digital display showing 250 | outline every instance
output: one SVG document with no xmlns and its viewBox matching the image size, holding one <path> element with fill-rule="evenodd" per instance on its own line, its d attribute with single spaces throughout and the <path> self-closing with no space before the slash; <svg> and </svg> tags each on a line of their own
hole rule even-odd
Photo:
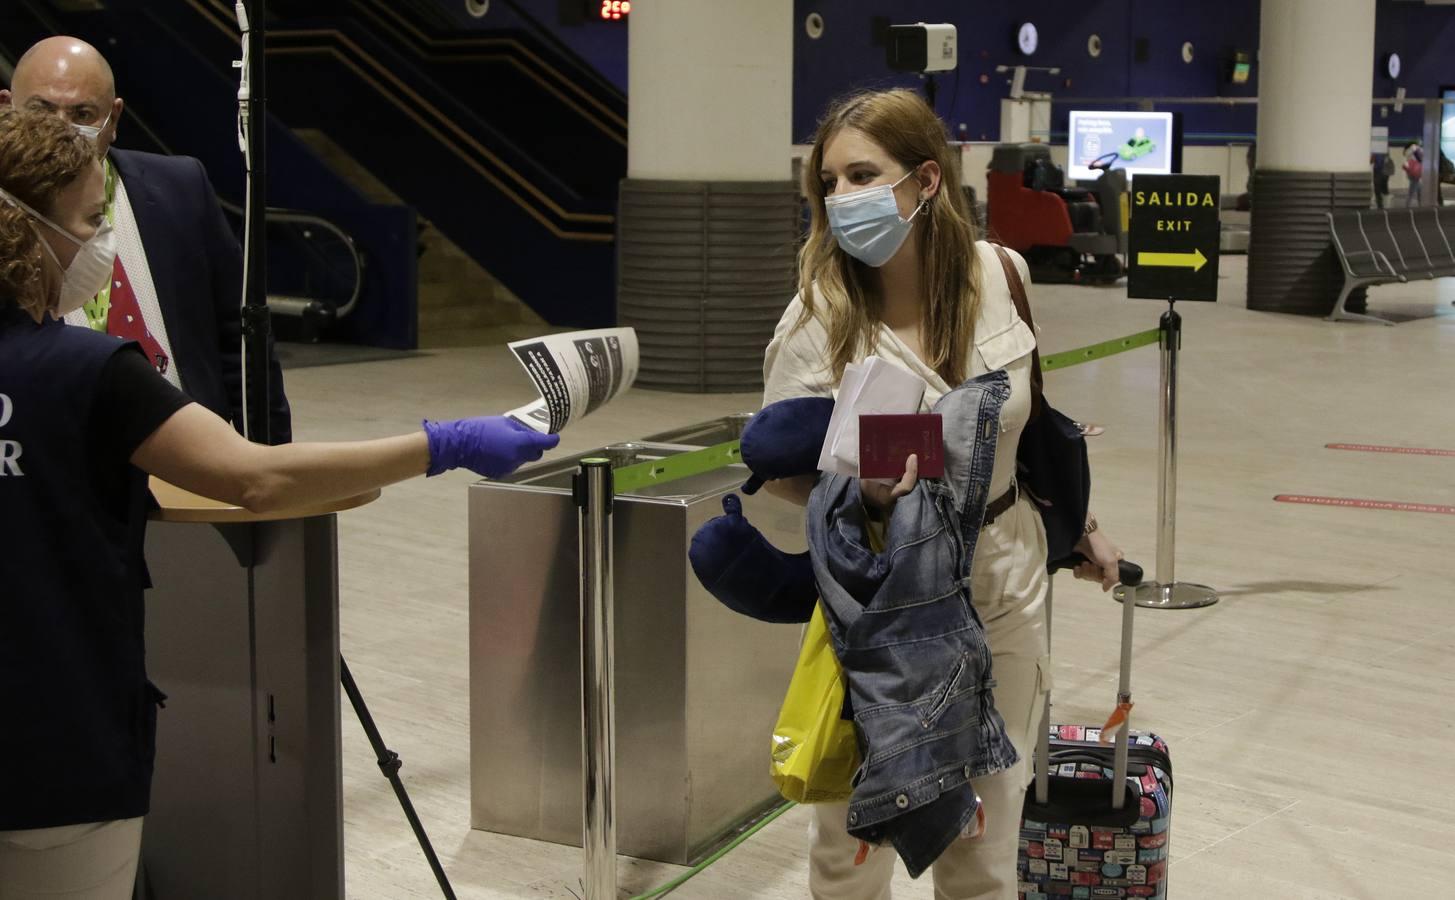
<svg viewBox="0 0 1455 900">
<path fill-rule="evenodd" d="M 601 20 L 606 21 L 619 21 L 627 18 L 631 10 L 631 0 L 600 0 L 598 13 Z"/>
</svg>

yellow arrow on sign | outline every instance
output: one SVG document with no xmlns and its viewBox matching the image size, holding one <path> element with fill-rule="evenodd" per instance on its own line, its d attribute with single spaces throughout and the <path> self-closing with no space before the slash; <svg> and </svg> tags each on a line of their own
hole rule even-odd
<svg viewBox="0 0 1455 900">
<path fill-rule="evenodd" d="M 1206 264 L 1207 259 L 1198 248 L 1191 252 L 1151 252 L 1139 251 L 1137 255 L 1138 265 L 1157 267 L 1182 267 L 1191 268 L 1195 272 L 1200 270 Z"/>
</svg>

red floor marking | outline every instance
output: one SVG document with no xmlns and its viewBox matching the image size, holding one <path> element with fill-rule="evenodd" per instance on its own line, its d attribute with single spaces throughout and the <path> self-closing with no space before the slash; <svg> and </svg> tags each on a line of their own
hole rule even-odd
<svg viewBox="0 0 1455 900">
<path fill-rule="evenodd" d="M 1409 511 L 1455 515 L 1455 506 L 1360 499 L 1289 494 L 1281 494 L 1274 497 L 1274 501 L 1290 503 L 1399 511 Z"/>
<path fill-rule="evenodd" d="M 1455 457 L 1455 450 L 1431 448 L 1418 448 L 1350 443 L 1331 443 L 1324 446 L 1329 449 L 1352 451 L 1450 457 Z"/>
</svg>

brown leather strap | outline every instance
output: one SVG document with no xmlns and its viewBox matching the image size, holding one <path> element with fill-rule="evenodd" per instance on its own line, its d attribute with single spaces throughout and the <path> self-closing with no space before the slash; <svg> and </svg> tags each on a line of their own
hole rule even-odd
<svg viewBox="0 0 1455 900">
<path fill-rule="evenodd" d="M 982 528 L 988 526 L 1007 510 L 1013 507 L 1018 498 L 1018 486 L 1014 481 L 1005 493 L 988 504 L 982 522 Z"/>
<path fill-rule="evenodd" d="M 1010 256 L 1001 245 L 992 244 L 1002 265 L 1006 282 L 1018 314 L 1034 334 L 1035 328 L 1023 282 L 1015 265 Z M 1031 419 L 1039 416 L 1043 402 L 1043 377 L 1038 348 L 1034 348 L 1032 352 L 1033 367 L 1031 374 L 1031 384 L 1033 391 L 1031 411 Z"/>
</svg>

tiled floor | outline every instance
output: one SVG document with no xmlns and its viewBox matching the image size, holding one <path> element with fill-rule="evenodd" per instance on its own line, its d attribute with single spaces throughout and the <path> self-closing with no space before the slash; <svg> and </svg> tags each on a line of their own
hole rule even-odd
<svg viewBox="0 0 1455 900">
<path fill-rule="evenodd" d="M 1384 898 L 1450 896 L 1449 812 L 1455 797 L 1448 773 L 1455 754 L 1455 593 L 1440 562 L 1455 545 L 1455 518 L 1445 514 L 1275 504 L 1274 494 L 1293 493 L 1455 505 L 1455 458 L 1335 451 L 1331 441 L 1455 449 L 1455 280 L 1374 289 L 1370 307 L 1421 317 L 1392 328 L 1254 313 L 1243 308 L 1245 259 L 1223 260 L 1222 303 L 1185 306 L 1177 575 L 1222 589 L 1223 602 L 1206 610 L 1143 612 L 1137 625 L 1136 722 L 1169 738 L 1176 767 L 1172 880 L 1177 898 Z M 457 473 L 396 486 L 370 507 L 341 515 L 343 648 L 388 742 L 405 759 L 404 777 L 462 898 L 579 896 L 580 851 L 469 830 L 466 491 L 472 476 Z M 363 438 L 411 430 L 421 416 L 450 417 L 506 410 L 531 398 L 525 379 L 501 347 L 441 350 L 406 359 L 293 370 L 287 379 L 299 439 Z M 1048 375 L 1047 391 L 1058 406 L 1107 429 L 1092 441 L 1096 514 L 1129 555 L 1152 568 L 1155 552 L 1158 353 L 1154 347 Z M 434 897 L 438 891 L 357 724 L 346 709 L 343 735 L 348 894 L 352 898 Z M 1119 607 L 1089 586 L 1062 577 L 1057 587 L 1056 696 L 1060 720 L 1096 721 L 1113 700 Z M 675 894 L 685 898 L 805 897 L 805 810 L 795 809 Z M 1053 352 L 1155 327 L 1161 305 L 1125 299 L 1125 290 L 1050 286 L 1031 291 L 1045 349 Z M 563 451 L 577 450 L 756 407 L 754 395 L 693 396 L 635 391 L 564 435 Z M 623 897 L 673 878 L 674 866 L 623 861 Z M 899 876 L 897 897 L 929 898 L 931 886 Z"/>
</svg>

